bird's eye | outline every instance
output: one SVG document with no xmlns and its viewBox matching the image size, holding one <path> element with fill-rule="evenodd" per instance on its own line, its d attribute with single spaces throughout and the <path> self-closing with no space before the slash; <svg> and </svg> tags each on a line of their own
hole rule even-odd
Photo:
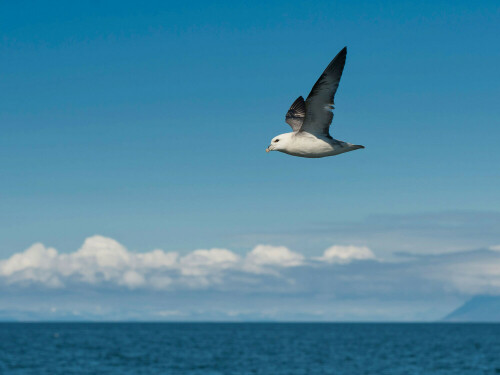
<svg viewBox="0 0 500 375">
<path fill-rule="evenodd" d="M 279 142 L 279 139 L 277 139 L 273 141 L 276 143 Z"/>
</svg>

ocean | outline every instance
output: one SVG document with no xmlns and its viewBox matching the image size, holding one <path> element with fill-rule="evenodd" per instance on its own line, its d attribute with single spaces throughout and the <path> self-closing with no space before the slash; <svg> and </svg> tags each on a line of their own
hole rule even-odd
<svg viewBox="0 0 500 375">
<path fill-rule="evenodd" d="M 367 374 L 408 375 L 455 374 L 459 375 L 500 374 L 500 324 L 453 324 L 289 323 L 0 323 L 0 374 L 24 375 L 119 374 L 173 374 L 220 375 L 267 374 L 271 375 L 314 374 L 356 375 Z"/>
</svg>

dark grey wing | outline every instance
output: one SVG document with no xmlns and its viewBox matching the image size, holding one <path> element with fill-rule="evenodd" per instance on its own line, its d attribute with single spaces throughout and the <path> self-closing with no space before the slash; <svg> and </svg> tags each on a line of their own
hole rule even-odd
<svg viewBox="0 0 500 375">
<path fill-rule="evenodd" d="M 302 96 L 296 99 L 288 111 L 286 115 L 285 121 L 291 126 L 294 132 L 299 131 L 304 121 L 306 111 L 305 102 Z"/>
<path fill-rule="evenodd" d="M 332 111 L 334 107 L 334 97 L 340 82 L 346 59 L 347 48 L 345 46 L 330 63 L 313 87 L 309 95 L 306 100 L 306 113 L 305 120 L 300 130 L 319 135 L 325 135 L 329 136 L 329 129 L 333 116 Z"/>
</svg>

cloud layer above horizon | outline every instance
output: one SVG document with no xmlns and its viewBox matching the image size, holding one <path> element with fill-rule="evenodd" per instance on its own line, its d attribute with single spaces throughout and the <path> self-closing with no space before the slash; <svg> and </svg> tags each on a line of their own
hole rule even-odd
<svg viewBox="0 0 500 375">
<path fill-rule="evenodd" d="M 245 254 L 238 254 L 226 248 L 198 249 L 183 255 L 158 249 L 142 253 L 130 251 L 114 239 L 101 236 L 93 236 L 86 239 L 79 249 L 71 253 L 59 253 L 56 249 L 37 243 L 25 250 L 0 261 L 0 292 L 22 295 L 54 296 L 61 292 L 70 293 L 72 297 L 79 296 L 80 303 L 90 290 L 95 295 L 118 296 L 124 308 L 133 304 L 126 299 L 139 295 L 156 295 L 147 302 L 154 307 L 159 294 L 169 309 L 159 310 L 159 316 L 177 315 L 179 306 L 183 305 L 183 312 L 197 310 L 203 305 L 240 314 L 240 310 L 251 311 L 268 308 L 279 316 L 279 304 L 289 312 L 294 309 L 303 313 L 332 315 L 348 305 L 352 306 L 347 318 L 364 306 L 370 306 L 362 317 L 371 317 L 379 309 L 379 316 L 397 316 L 398 306 L 386 311 L 381 307 L 396 304 L 403 310 L 416 301 L 422 306 L 451 298 L 463 299 L 478 294 L 500 294 L 500 253 L 498 245 L 487 249 L 432 255 L 407 255 L 397 260 L 388 261 L 378 258 L 371 249 L 365 246 L 334 245 L 324 250 L 321 256 L 307 257 L 284 246 L 258 245 Z"/>
<path fill-rule="evenodd" d="M 62 288 L 77 284 L 86 284 L 92 286 L 106 284 L 130 289 L 147 288 L 158 290 L 170 290 L 174 288 L 202 289 L 209 287 L 224 286 L 224 278 L 229 274 L 238 274 L 258 278 L 260 274 L 280 278 L 282 269 L 301 266 L 316 267 L 324 263 L 333 263 L 346 264 L 356 260 L 374 260 L 375 256 L 369 248 L 352 246 L 333 246 L 325 250 L 323 256 L 310 259 L 283 246 L 258 245 L 242 257 L 228 249 L 216 248 L 195 250 L 183 256 L 176 252 L 168 252 L 158 249 L 143 253 L 131 252 L 114 239 L 96 235 L 86 239 L 80 249 L 70 254 L 59 253 L 56 249 L 36 243 L 24 251 L 13 255 L 7 259 L 0 261 L 0 279 L 4 285 L 13 285 L 27 287 L 34 285 L 50 288 Z M 257 281 L 248 279 L 249 283 Z"/>
</svg>

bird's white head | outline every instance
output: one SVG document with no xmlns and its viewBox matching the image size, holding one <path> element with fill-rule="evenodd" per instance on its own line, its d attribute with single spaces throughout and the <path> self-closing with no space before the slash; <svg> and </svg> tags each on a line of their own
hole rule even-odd
<svg viewBox="0 0 500 375">
<path fill-rule="evenodd" d="M 285 133 L 277 136 L 273 138 L 270 144 L 266 149 L 266 152 L 275 151 L 281 151 L 285 149 L 291 140 L 293 133 Z"/>
</svg>

